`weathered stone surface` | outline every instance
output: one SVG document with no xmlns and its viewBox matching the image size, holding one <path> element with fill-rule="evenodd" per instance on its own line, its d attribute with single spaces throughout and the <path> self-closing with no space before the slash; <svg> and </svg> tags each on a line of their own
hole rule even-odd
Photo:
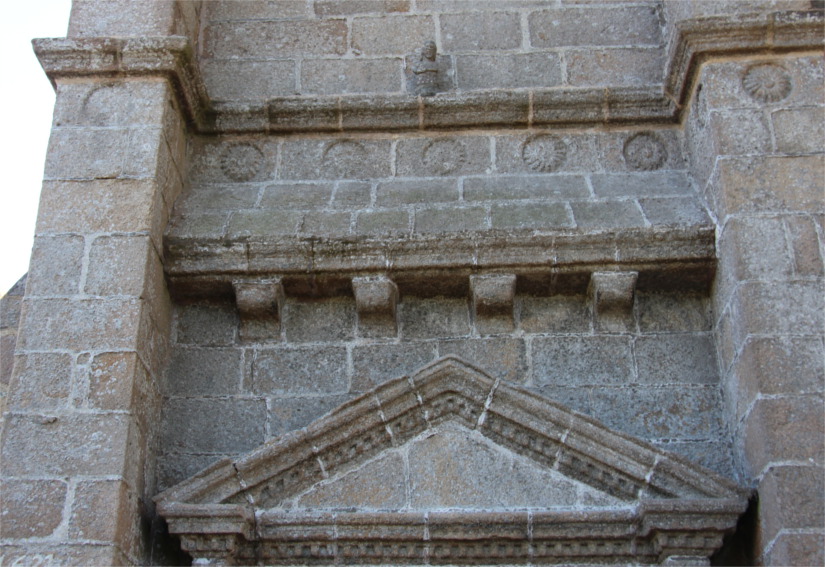
<svg viewBox="0 0 825 567">
<path fill-rule="evenodd" d="M 825 136 L 825 119 L 820 107 L 779 110 L 771 114 L 776 140 L 776 151 L 793 154 L 819 151 L 821 147 L 821 141 Z"/>
<path fill-rule="evenodd" d="M 820 355 L 822 348 L 821 337 L 781 337 L 779 338 L 750 338 L 744 344 L 740 355 L 736 361 L 735 372 L 738 378 L 738 393 L 737 414 L 740 418 L 750 407 L 755 398 L 760 394 L 772 395 L 781 394 L 803 394 L 822 393 L 825 389 L 825 362 Z"/>
<path fill-rule="evenodd" d="M 635 358 L 638 368 L 638 379 L 639 383 L 658 384 L 709 384 L 718 383 L 718 375 L 715 348 L 709 335 L 679 334 L 638 337 L 634 344 Z"/>
<path fill-rule="evenodd" d="M 470 331 L 468 306 L 465 299 L 429 299 L 405 298 L 399 306 L 401 326 L 401 335 L 406 339 L 443 337 L 468 335 Z"/>
<path fill-rule="evenodd" d="M 338 341 L 352 338 L 355 332 L 356 314 L 356 307 L 353 301 L 349 300 L 327 301 L 287 301 L 284 311 L 284 322 L 287 340 L 291 342 L 309 342 Z"/>
<path fill-rule="evenodd" d="M 455 14 L 444 14 L 440 18 L 442 43 L 446 52 L 490 50 L 501 50 L 516 49 L 522 46 L 522 38 L 519 13 L 513 12 L 503 12 L 486 12 Z"/>
<path fill-rule="evenodd" d="M 676 435 L 685 440 L 705 440 L 711 438 L 718 438 L 724 426 L 721 409 L 720 391 L 717 386 L 706 386 L 690 388 L 684 385 L 662 387 L 638 387 L 621 389 L 612 387 L 594 388 L 591 399 L 593 415 L 608 425 L 626 433 L 649 439 L 671 439 Z M 619 408 L 623 406 L 637 408 L 629 415 Z"/>
<path fill-rule="evenodd" d="M 261 58 L 272 58 L 313 55 L 341 55 L 345 53 L 347 41 L 347 25 L 344 19 L 329 19 L 325 20 L 254 21 L 214 22 L 205 29 L 203 41 L 204 56 L 211 58 L 222 58 L 227 59 L 248 58 L 252 55 Z"/>
<path fill-rule="evenodd" d="M 362 55 L 381 55 L 385 54 L 396 55 L 407 53 L 412 46 L 418 46 L 435 37 L 435 26 L 433 18 L 429 16 L 412 16 L 393 15 L 373 18 L 355 18 L 352 23 L 352 49 Z"/>
<path fill-rule="evenodd" d="M 491 207 L 491 220 L 492 228 L 497 229 L 521 228 L 550 229 L 573 228 L 575 224 L 567 207 L 562 203 L 517 203 L 519 204 L 495 205 Z"/>
<path fill-rule="evenodd" d="M 559 86 L 562 82 L 561 61 L 556 53 L 534 53 L 498 55 L 456 55 L 456 83 L 458 88 L 463 90 L 484 89 L 494 85 L 504 88 L 522 88 L 535 87 L 542 88 Z M 490 37 L 500 37 L 496 34 Z"/>
<path fill-rule="evenodd" d="M 657 49 L 616 48 L 601 50 L 579 50 L 569 52 L 567 65 L 568 79 L 569 83 L 574 86 L 641 86 L 661 83 L 661 76 L 659 71 L 663 66 L 662 53 Z M 617 77 L 614 71 L 618 67 L 622 67 L 626 71 Z"/>
<path fill-rule="evenodd" d="M 768 469 L 761 480 L 759 487 L 760 503 L 762 507 L 771 509 L 773 513 L 765 515 L 761 527 L 761 536 L 770 542 L 782 530 L 820 529 L 825 523 L 825 509 L 820 505 L 825 497 L 825 475 L 821 467 L 807 466 L 776 466 Z"/>
<path fill-rule="evenodd" d="M 492 376 L 516 383 L 525 383 L 527 375 L 526 347 L 523 339 L 507 338 L 462 339 L 438 341 L 439 356 L 456 355 L 467 360 L 473 360 L 476 365 Z"/>
<path fill-rule="evenodd" d="M 403 89 L 402 72 L 402 64 L 400 58 L 381 58 L 379 59 L 351 60 L 304 60 L 301 66 L 301 93 L 306 94 L 336 94 L 345 93 L 398 92 Z"/>
<path fill-rule="evenodd" d="M 479 207 L 454 207 L 450 208 L 430 208 L 415 211 L 414 231 L 418 233 L 428 233 L 474 231 L 485 230 L 488 226 L 486 209 Z"/>
<path fill-rule="evenodd" d="M 825 433 L 821 419 L 823 399 L 820 394 L 807 394 L 798 396 L 756 400 L 749 413 L 744 419 L 742 436 L 748 460 L 745 464 L 747 473 L 755 477 L 764 472 L 766 466 L 775 461 L 803 461 L 821 468 L 825 454 Z"/>
<path fill-rule="evenodd" d="M 628 337 L 617 337 L 603 336 L 585 337 L 565 337 L 537 338 L 533 340 L 532 348 L 533 368 L 533 382 L 539 385 L 545 384 L 566 385 L 574 384 L 581 385 L 627 384 L 633 380 L 633 368 L 630 341 Z"/>
<path fill-rule="evenodd" d="M 583 177 L 572 175 L 561 175 L 547 176 L 543 175 L 525 176 L 498 176 L 472 177 L 464 180 L 463 189 L 464 199 L 468 201 L 485 201 L 535 199 L 560 200 L 571 198 L 585 199 L 589 197 L 589 193 Z"/>
<path fill-rule="evenodd" d="M 282 149 L 282 162 L 279 174 L 280 179 L 359 179 L 388 177 L 390 173 L 390 140 L 369 140 L 339 139 L 322 141 L 312 140 L 289 140 L 284 142 Z"/>
<path fill-rule="evenodd" d="M 254 392 L 260 394 L 303 395 L 317 393 L 329 394 L 346 392 L 348 388 L 346 369 L 346 349 L 342 347 L 325 346 L 327 347 L 304 347 L 273 349 L 262 349 L 258 351 L 252 364 L 252 381 Z"/>
<path fill-rule="evenodd" d="M 81 0 L 72 6 L 68 32 L 69 37 L 159 36 L 171 34 L 174 26 L 172 4 L 150 0 L 115 0 L 111 2 L 98 2 L 94 0 Z"/>
<path fill-rule="evenodd" d="M 155 79 L 145 81 L 108 81 L 101 83 L 86 82 L 80 83 L 61 83 L 57 85 L 57 95 L 53 119 L 54 126 L 91 126 L 98 127 L 155 126 L 161 119 L 166 91 L 164 83 Z"/>
<path fill-rule="evenodd" d="M 637 203 L 633 201 L 607 201 L 603 202 L 570 202 L 575 222 L 579 227 L 588 228 L 596 227 L 625 228 L 644 226 L 644 219 Z"/>
<path fill-rule="evenodd" d="M 639 199 L 639 203 L 647 220 L 653 225 L 664 226 L 679 226 L 702 225 L 709 226 L 711 222 L 706 210 L 695 197 L 674 197 L 672 198 L 645 198 Z"/>
<path fill-rule="evenodd" d="M 101 236 L 93 240 L 89 253 L 89 264 L 86 277 L 85 292 L 91 295 L 106 296 L 141 296 L 147 287 L 147 277 L 162 277 L 159 272 L 153 275 L 149 267 L 150 263 L 156 259 L 151 257 L 155 254 L 150 238 L 137 236 Z"/>
<path fill-rule="evenodd" d="M 792 157 L 780 157 L 720 159 L 717 166 L 717 179 L 721 211 L 725 214 L 786 211 L 791 212 L 821 212 L 825 206 L 825 202 L 817 190 L 823 186 L 823 162 L 820 156 L 796 156 Z"/>
<path fill-rule="evenodd" d="M 785 219 L 785 225 L 790 237 L 790 244 L 793 252 L 794 268 L 795 274 L 799 276 L 822 276 L 825 271 L 823 246 L 817 234 L 816 222 L 811 217 L 803 216 L 790 216 Z"/>
<path fill-rule="evenodd" d="M 712 316 L 709 301 L 704 297 L 694 294 L 652 293 L 638 292 L 636 296 L 635 305 L 640 333 L 654 332 L 695 332 L 711 330 L 711 322 Z"/>
<path fill-rule="evenodd" d="M 486 173 L 491 166 L 489 138 L 480 136 L 466 137 L 410 138 L 399 142 L 397 150 L 397 170 L 399 176 L 436 176 L 478 174 Z"/>
<path fill-rule="evenodd" d="M 588 18 L 583 18 L 584 10 L 574 7 L 536 11 L 529 15 L 530 40 L 533 47 L 587 46 L 612 45 L 657 45 L 662 41 L 660 27 L 660 16 L 655 6 L 604 7 L 596 11 L 587 10 Z"/>
<path fill-rule="evenodd" d="M 60 236 L 48 237 L 36 237 L 32 251 L 32 267 L 27 282 L 28 293 L 32 296 L 66 295 L 70 296 L 78 294 L 83 261 L 85 241 L 82 236 Z"/>
<path fill-rule="evenodd" d="M 368 13 L 375 13 L 380 14 L 406 12 L 410 10 L 410 4 L 409 0 L 320 0 L 314 3 L 314 8 L 316 15 L 324 17 L 328 16 L 343 15 L 350 15 Z"/>
<path fill-rule="evenodd" d="M 591 319 L 588 315 L 588 307 L 585 295 L 554 295 L 549 297 L 525 297 L 521 299 L 520 326 L 525 332 L 534 333 L 561 333 L 580 332 L 589 333 L 591 329 Z"/>
<path fill-rule="evenodd" d="M 168 367 L 166 381 L 166 391 L 169 396 L 212 396 L 239 394 L 242 376 L 242 353 L 239 349 L 223 348 L 178 348 L 175 351 Z"/>
<path fill-rule="evenodd" d="M 107 299 L 79 300 L 57 299 L 33 299 L 24 301 L 21 317 L 21 330 L 18 336 L 18 349 L 29 350 L 58 349 L 81 350 L 90 349 L 99 350 L 131 348 L 135 343 L 141 307 L 139 300 L 131 299 Z"/>
<path fill-rule="evenodd" d="M 356 232 L 360 234 L 409 234 L 412 225 L 410 212 L 406 210 L 398 210 L 388 209 L 386 210 L 365 211 L 358 213 L 356 221 Z"/>
<path fill-rule="evenodd" d="M 140 448 L 135 446 L 129 434 L 130 417 L 121 414 L 28 415 L 6 414 L 2 443 L 2 457 L 5 474 L 11 476 L 38 475 L 50 475 L 71 476 L 88 474 L 103 475 L 119 475 L 124 473 L 125 454 L 131 451 L 136 459 Z"/>
<path fill-rule="evenodd" d="M 429 342 L 406 342 L 399 344 L 381 344 L 358 346 L 353 349 L 353 367 L 352 390 L 359 392 L 364 392 L 390 379 L 411 373 L 416 369 L 436 358 L 436 344 Z"/>
<path fill-rule="evenodd" d="M 297 506 L 312 508 L 351 508 L 355 507 L 378 510 L 399 509 L 403 508 L 407 500 L 404 464 L 400 455 L 396 453 L 389 453 L 358 469 L 325 484 L 318 484 L 298 499 Z"/>
<path fill-rule="evenodd" d="M 299 90 L 297 86 L 295 61 L 248 61 L 207 59 L 202 63 L 202 70 L 205 84 L 212 99 L 218 101 L 263 101 L 278 96 L 296 95 Z"/>
<path fill-rule="evenodd" d="M 334 408 L 350 399 L 351 395 L 327 395 L 321 396 L 290 398 L 272 398 L 268 399 L 269 417 L 269 432 L 273 435 L 280 435 L 299 429 L 308 425 L 313 421 L 327 413 Z"/>
<path fill-rule="evenodd" d="M 178 344 L 187 344 L 207 346 L 221 346 L 234 344 L 238 325 L 238 317 L 235 308 L 227 304 L 196 304 L 179 307 L 176 311 L 176 334 L 175 339 Z"/>
<path fill-rule="evenodd" d="M 230 400 L 226 399 L 200 399 L 172 398 L 165 401 L 162 414 L 161 443 L 164 452 L 227 453 L 249 450 L 264 441 L 266 417 L 266 405 L 263 400 L 255 399 Z"/>
<path fill-rule="evenodd" d="M 410 449 L 410 476 L 412 507 L 421 509 L 444 508 L 500 508 L 506 506 L 571 506 L 576 503 L 578 494 L 576 485 L 568 479 L 540 469 L 528 461 L 503 452 L 484 442 L 484 438 L 465 429 L 447 429 L 414 444 Z M 455 454 L 462 455 L 461 459 L 454 459 Z"/>
<path fill-rule="evenodd" d="M 771 548 L 765 551 L 764 560 L 767 564 L 780 565 L 817 565 L 825 561 L 825 533 L 789 533 L 782 533 L 774 540 Z"/>
<path fill-rule="evenodd" d="M 666 171 L 668 172 L 654 172 L 619 174 L 608 174 L 592 175 L 591 180 L 596 196 L 600 198 L 611 198 L 627 196 L 644 196 L 651 197 L 681 194 L 691 194 L 692 190 L 689 178 L 684 172 Z"/>
<path fill-rule="evenodd" d="M 358 316 L 358 336 L 395 336 L 397 332 L 397 313 L 398 291 L 397 286 L 388 278 L 384 276 L 376 276 L 374 277 L 357 277 L 352 279 L 352 286 L 355 297 Z"/>
<path fill-rule="evenodd" d="M 397 206 L 407 204 L 425 204 L 457 201 L 459 196 L 457 181 L 451 178 L 445 179 L 409 179 L 379 183 L 376 192 L 376 206 L 386 207 Z"/>
<path fill-rule="evenodd" d="M 254 341 L 264 339 L 276 339 L 280 337 L 281 321 L 283 317 L 284 295 L 283 285 L 280 278 L 250 280 L 246 278 L 233 280 L 234 294 L 240 320 L 239 337 L 245 341 Z"/>
<path fill-rule="evenodd" d="M 135 525 L 139 520 L 126 513 L 119 507 L 131 500 L 131 506 L 135 506 L 137 498 L 124 482 L 119 480 L 81 481 L 75 491 L 69 523 L 69 534 L 72 539 L 116 542 L 125 553 L 130 556 L 138 555 L 139 533 Z"/>
<path fill-rule="evenodd" d="M 3 494 L 0 504 L 0 516 L 3 520 L 3 539 L 41 537 L 50 537 L 63 521 L 63 512 L 67 489 L 66 482 L 59 480 L 0 480 L 0 490 Z"/>
</svg>

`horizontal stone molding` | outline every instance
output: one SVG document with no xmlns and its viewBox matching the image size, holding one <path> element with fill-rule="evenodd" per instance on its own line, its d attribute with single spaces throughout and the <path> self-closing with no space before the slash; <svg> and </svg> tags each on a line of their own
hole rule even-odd
<svg viewBox="0 0 825 567">
<path fill-rule="evenodd" d="M 825 44 L 825 38 L 822 32 L 825 15 L 822 10 L 796 11 L 758 12 L 738 15 L 734 18 L 727 16 L 712 16 L 676 22 L 676 36 L 669 49 L 667 71 L 665 75 L 665 96 L 676 102 L 680 119 L 683 106 L 690 96 L 693 82 L 702 63 L 709 57 L 737 56 L 759 54 L 779 54 L 798 51 L 821 50 Z"/>
<path fill-rule="evenodd" d="M 482 272 L 507 273 L 523 276 L 587 274 L 583 281 L 585 287 L 592 271 L 639 272 L 639 287 L 648 289 L 683 285 L 703 288 L 711 281 L 715 267 L 714 231 L 712 227 L 654 228 L 586 232 L 569 230 L 537 235 L 532 231 L 491 231 L 396 238 L 334 238 L 266 237 L 235 240 L 167 237 L 165 241 L 166 271 L 173 293 L 185 295 L 194 290 L 209 296 L 227 293 L 236 274 L 256 274 L 283 278 L 286 294 L 313 293 L 326 285 L 330 294 L 349 293 L 351 277 L 387 275 L 406 293 L 421 285 L 433 293 L 443 281 L 442 293 L 455 282 L 445 280 L 448 276 L 465 280 L 457 285 L 464 290 L 469 275 Z"/>
<path fill-rule="evenodd" d="M 431 130 L 454 128 L 509 127 L 536 127 L 617 123 L 679 123 L 695 76 L 705 58 L 822 50 L 822 11 L 780 11 L 738 15 L 735 20 L 727 17 L 704 17 L 677 23 L 664 76 L 664 88 L 566 88 L 491 90 L 442 93 L 430 98 L 399 94 L 278 97 L 262 103 L 212 103 L 209 99 L 191 46 L 184 36 L 131 39 L 118 38 L 34 39 L 34 50 L 50 80 L 84 77 L 125 77 L 162 76 L 170 79 L 195 130 L 201 133 L 266 133 Z"/>
<path fill-rule="evenodd" d="M 124 38 L 41 38 L 32 40 L 34 51 L 46 74 L 54 86 L 58 80 L 83 78 L 96 79 L 160 77 L 168 79 L 172 85 L 188 119 L 198 131 L 210 130 L 209 121 L 214 119 L 210 101 L 197 64 L 191 43 L 185 36 L 168 36 L 164 37 Z"/>
</svg>

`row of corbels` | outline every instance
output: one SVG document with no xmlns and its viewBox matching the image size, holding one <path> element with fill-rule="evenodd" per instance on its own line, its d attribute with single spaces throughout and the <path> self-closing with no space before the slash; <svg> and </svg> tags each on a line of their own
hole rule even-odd
<svg viewBox="0 0 825 567">
<path fill-rule="evenodd" d="M 252 341 L 280 335 L 281 315 L 285 298 L 283 285 L 280 278 L 255 279 L 248 278 L 232 281 L 240 320 L 240 336 L 242 340 Z M 396 336 L 398 327 L 397 308 L 399 297 L 397 285 L 386 275 L 352 277 L 352 287 L 355 298 L 359 329 L 369 336 Z M 470 291 L 476 325 L 492 321 L 500 332 L 514 329 L 513 310 L 517 278 L 516 274 L 480 274 L 470 276 Z M 596 319 L 627 315 L 632 309 L 638 273 L 633 271 L 592 272 L 588 289 L 588 296 L 592 312 Z"/>
</svg>

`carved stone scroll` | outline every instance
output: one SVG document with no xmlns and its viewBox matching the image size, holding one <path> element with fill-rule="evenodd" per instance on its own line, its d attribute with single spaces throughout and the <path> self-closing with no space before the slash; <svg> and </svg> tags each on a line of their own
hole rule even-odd
<svg viewBox="0 0 825 567">
<path fill-rule="evenodd" d="M 276 338 L 280 335 L 280 322 L 284 299 L 284 292 L 280 278 L 256 281 L 244 280 L 234 280 L 233 284 L 240 321 L 240 338 L 244 341 L 251 341 Z"/>
<path fill-rule="evenodd" d="M 396 308 L 398 300 L 398 289 L 394 282 L 384 276 L 375 276 L 371 277 L 353 277 L 352 284 L 357 307 L 359 333 L 363 336 L 395 336 L 397 332 L 397 325 Z"/>
</svg>

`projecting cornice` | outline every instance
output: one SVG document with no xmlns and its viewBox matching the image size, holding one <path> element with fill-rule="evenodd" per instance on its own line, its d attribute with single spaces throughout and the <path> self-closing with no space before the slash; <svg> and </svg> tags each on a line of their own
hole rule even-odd
<svg viewBox="0 0 825 567">
<path fill-rule="evenodd" d="M 507 127 L 537 127 L 632 123 L 636 124 L 679 123 L 699 67 L 708 58 L 821 50 L 823 46 L 823 11 L 784 11 L 767 13 L 738 14 L 734 17 L 708 17 L 677 22 L 664 76 L 664 88 L 560 88 L 476 91 L 447 93 L 425 98 L 402 94 L 279 97 L 258 103 L 211 103 L 188 39 L 182 36 L 130 39 L 122 38 L 34 39 L 34 50 L 50 80 L 89 77 L 130 77 L 163 76 L 170 80 L 193 127 L 198 133 L 272 133 L 431 130 L 454 128 Z"/>
</svg>

